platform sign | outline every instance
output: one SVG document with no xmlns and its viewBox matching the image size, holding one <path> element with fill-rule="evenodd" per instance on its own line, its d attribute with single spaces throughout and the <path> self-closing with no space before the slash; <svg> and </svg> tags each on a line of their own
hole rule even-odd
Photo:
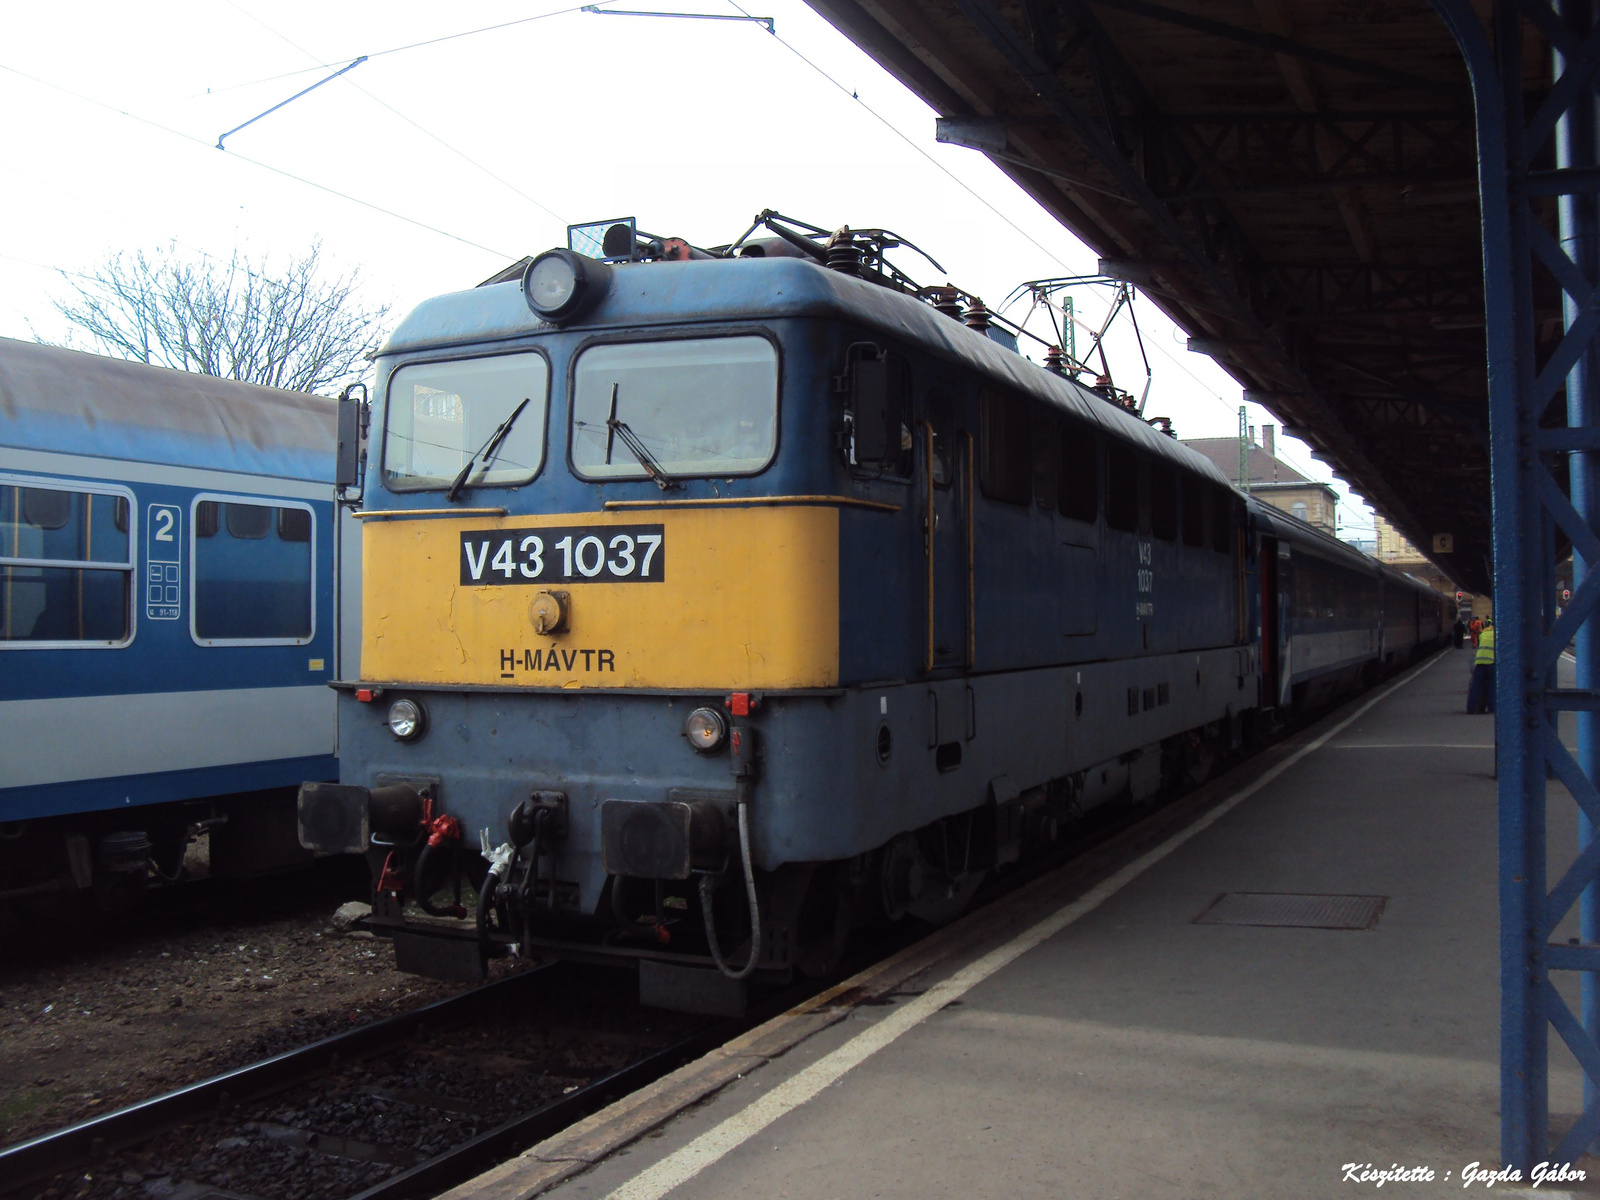
<svg viewBox="0 0 1600 1200">
<path fill-rule="evenodd" d="M 146 618 L 150 620 L 177 620 L 181 618 L 182 572 L 182 509 L 176 505 L 152 504 L 148 506 L 148 519 L 146 527 L 146 578 L 145 582 Z"/>
</svg>

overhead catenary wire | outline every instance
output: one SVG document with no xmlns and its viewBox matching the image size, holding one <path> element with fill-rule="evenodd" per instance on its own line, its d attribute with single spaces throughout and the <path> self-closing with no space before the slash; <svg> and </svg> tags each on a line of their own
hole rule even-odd
<svg viewBox="0 0 1600 1200">
<path fill-rule="evenodd" d="M 937 159 L 915 140 L 861 98 L 856 90 L 846 86 L 781 35 L 772 30 L 773 38 L 836 88 L 850 97 L 892 133 L 911 147 L 1053 262 L 1065 270 L 1072 270 L 1063 260 Z M 1158 340 L 1152 340 L 1151 345 L 1160 353 L 1200 386 L 1204 394 L 1213 399 L 1233 413 L 1236 409 L 1190 368 L 1162 346 Z M 751 14 L 736 0 L 727 0 L 731 7 L 747 17 Z M 1310 476 L 1315 473 L 1302 464 L 1290 463 L 1300 469 L 1305 469 Z M 1141 351 L 1145 348 L 1140 337 Z"/>
<path fill-rule="evenodd" d="M 847 95 L 887 129 L 914 150 L 1053 262 L 1065 270 L 1071 270 L 1060 258 L 1025 230 L 1016 222 L 934 156 L 924 147 L 860 97 L 856 89 L 848 87 L 829 73 L 773 29 L 771 36 L 815 72 L 841 92 Z M 732 7 L 745 16 L 752 15 L 735 0 L 726 0 Z"/>
<path fill-rule="evenodd" d="M 21 177 L 37 187 L 42 187 L 89 209 L 114 219 L 129 220 L 129 213 L 114 209 L 64 188 L 52 180 L 33 175 L 10 163 L 0 162 L 0 168 Z M 7 254 L 0 253 L 0 257 L 65 278 L 75 279 L 94 284 L 102 282 L 98 276 Z M 160 231 L 142 222 L 138 222 L 161 239 L 180 247 L 208 261 L 221 264 L 224 260 L 218 256 L 169 232 Z M 254 269 L 246 262 L 234 264 L 240 272 L 258 282 L 276 286 L 277 282 Z"/>
<path fill-rule="evenodd" d="M 438 36 L 349 57 L 361 57 L 368 60 L 375 59 L 552 18 L 579 12 L 595 4 L 577 5 L 485 26 Z M 328 62 L 320 62 L 313 66 L 209 89 L 196 95 L 211 95 L 290 78 L 323 69 L 330 69 L 350 59 L 342 58 Z M 614 0 L 599 0 L 599 4 L 610 4 Z"/>
<path fill-rule="evenodd" d="M 216 149 L 223 150 L 226 139 L 276 112 L 297 100 L 355 69 L 368 60 L 364 57 L 360 57 L 328 76 L 314 83 L 218 136 Z"/>
<path fill-rule="evenodd" d="M 1049 259 L 1064 270 L 1072 270 L 1062 259 L 936 158 L 914 139 L 860 97 L 856 90 L 848 87 L 782 36 L 772 31 L 773 38 L 838 90 L 846 94 L 893 134 L 907 144 Z M 1149 343 L 1161 354 L 1197 383 L 1205 394 L 1232 412 L 1238 411 L 1189 367 L 1164 348 L 1157 339 Z M 744 16 L 752 15 L 736 0 L 726 0 L 731 6 Z M 1302 464 L 1290 463 L 1314 476 L 1314 472 Z"/>
<path fill-rule="evenodd" d="M 347 84 L 457 157 L 562 224 L 568 224 L 568 218 L 552 209 L 471 156 L 352 79 L 345 78 Z M 230 7 L 295 50 L 314 60 L 316 55 L 234 0 L 226 0 Z M 358 62 L 367 61 L 371 56 L 363 56 Z"/>
<path fill-rule="evenodd" d="M 502 259 L 511 259 L 517 256 L 505 250 L 484 245 L 412 217 L 243 154 L 228 151 L 228 158 L 245 163 L 429 232 Z M 87 104 L 113 113 L 216 154 L 215 146 L 198 137 L 158 122 L 134 112 L 0 62 L 0 70 L 42 87 L 64 94 Z"/>
</svg>

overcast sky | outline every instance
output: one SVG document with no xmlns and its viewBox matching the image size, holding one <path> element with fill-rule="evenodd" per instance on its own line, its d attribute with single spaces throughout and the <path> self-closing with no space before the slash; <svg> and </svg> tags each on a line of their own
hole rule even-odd
<svg viewBox="0 0 1600 1200">
<path fill-rule="evenodd" d="M 705 245 L 734 239 L 768 206 L 821 226 L 889 227 L 920 244 L 947 269 L 944 275 L 906 251 L 898 263 L 922 283 L 951 281 L 996 307 L 1021 280 L 1095 271 L 1095 256 L 978 153 L 934 144 L 934 114 L 799 0 L 747 5 L 745 12 L 776 19 L 776 38 L 754 23 L 596 16 L 555 0 L 487 0 L 450 6 L 393 1 L 149 0 L 145 2 L 8 5 L 0 81 L 0 336 L 61 340 L 67 332 L 50 299 L 66 294 L 69 277 L 124 249 L 228 256 L 237 246 L 257 260 L 300 253 L 317 238 L 335 269 L 360 268 L 365 298 L 401 314 L 428 296 L 472 286 L 518 257 L 565 243 L 565 224 L 633 214 L 642 228 Z M 1143 300 L 1137 306 L 1154 376 L 1145 413 L 1172 417 L 1180 437 L 1235 436 L 1241 388 L 1208 358 L 1187 352 L 1182 333 Z M 1128 328 L 1110 344 L 1117 383 L 1139 394 L 1145 371 Z M 364 54 L 369 61 L 215 146 L 218 136 Z M 629 0 L 620 7 L 733 14 L 742 11 L 727 0 Z M 1341 532 L 1370 530 L 1371 513 L 1338 482 Z M 1301 443 L 1280 439 L 1280 456 L 1314 478 L 1332 479 Z M 1108 297 L 1079 294 L 1079 313 L 1096 323 Z M 1276 420 L 1250 405 L 1252 425 Z M 498 30 L 434 41 L 505 22 Z"/>
</svg>

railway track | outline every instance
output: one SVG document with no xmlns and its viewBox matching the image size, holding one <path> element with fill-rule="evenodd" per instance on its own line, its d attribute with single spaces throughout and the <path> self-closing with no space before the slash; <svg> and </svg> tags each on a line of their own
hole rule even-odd
<svg viewBox="0 0 1600 1200">
<path fill-rule="evenodd" d="M 422 1200 L 487 1169 L 825 987 L 820 981 L 773 994 L 740 1020 L 689 1017 L 618 1002 L 631 988 L 612 971 L 553 962 L 383 1021 L 378 1021 L 0 1151 L 0 1197 L 48 1200 Z M 979 908 L 1058 870 L 1103 873 L 1188 817 L 1199 788 L 1187 788 L 1153 802 L 1098 813 L 1042 856 L 986 883 L 976 898 Z M 841 976 L 911 944 L 916 934 L 903 925 L 850 954 Z M 1309 714 L 1279 732 L 1277 743 L 1313 722 L 1321 713 Z"/>
<path fill-rule="evenodd" d="M 705 1052 L 736 1032 L 734 1023 L 636 1009 L 615 1002 L 615 980 L 604 973 L 554 963 L 285 1053 L 0 1151 L 0 1195 L 129 1200 L 198 1200 L 208 1197 L 288 1200 L 404 1200 L 436 1194 Z"/>
</svg>

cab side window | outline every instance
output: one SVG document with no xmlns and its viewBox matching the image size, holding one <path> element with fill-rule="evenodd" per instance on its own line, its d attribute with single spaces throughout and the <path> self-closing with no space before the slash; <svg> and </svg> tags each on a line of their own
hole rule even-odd
<svg viewBox="0 0 1600 1200">
<path fill-rule="evenodd" d="M 912 408 L 912 382 L 909 364 L 901 354 L 881 351 L 871 343 L 858 343 L 850 349 L 849 371 L 851 403 L 847 418 L 850 423 L 850 464 L 862 470 L 907 480 L 912 475 L 915 451 Z"/>
</svg>

